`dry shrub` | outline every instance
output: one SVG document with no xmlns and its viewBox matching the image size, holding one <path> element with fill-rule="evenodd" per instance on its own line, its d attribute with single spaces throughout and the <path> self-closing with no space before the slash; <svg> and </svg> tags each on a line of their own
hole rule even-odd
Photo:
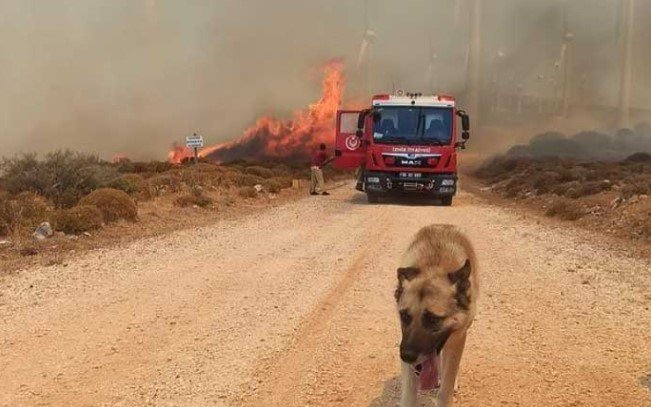
<svg viewBox="0 0 651 407">
<path fill-rule="evenodd" d="M 511 158 L 502 156 L 498 156 L 491 159 L 480 166 L 475 173 L 478 178 L 487 179 L 502 177 L 506 175 L 512 175 L 518 168 L 529 165 L 532 161 L 530 159 L 522 158 Z"/>
<path fill-rule="evenodd" d="M 206 195 L 201 188 L 193 188 L 191 193 L 183 195 L 179 197 L 175 200 L 175 205 L 182 207 L 194 206 L 195 205 L 201 207 L 207 207 L 213 204 L 213 199 Z"/>
<path fill-rule="evenodd" d="M 608 182 L 602 181 L 590 181 L 582 184 L 580 186 L 576 191 L 575 196 L 570 196 L 573 198 L 577 198 L 585 196 L 594 195 L 606 190 L 612 189 L 612 184 Z"/>
<path fill-rule="evenodd" d="M 651 181 L 645 180 L 641 177 L 637 178 L 638 179 L 633 179 L 626 185 L 622 188 L 621 193 L 622 197 L 627 199 L 632 197 L 636 195 L 651 195 Z"/>
<path fill-rule="evenodd" d="M 243 186 L 245 187 L 241 187 L 238 189 L 238 193 L 241 197 L 248 198 L 256 198 L 258 194 L 256 190 L 251 186 Z"/>
<path fill-rule="evenodd" d="M 271 180 L 273 180 L 279 183 L 283 189 L 292 187 L 292 182 L 293 178 L 290 176 L 286 177 L 275 177 Z"/>
<path fill-rule="evenodd" d="M 558 185 L 561 176 L 559 173 L 551 171 L 545 171 L 532 176 L 531 183 L 532 187 L 536 190 L 538 194 L 544 194 L 552 191 L 555 186 Z"/>
<path fill-rule="evenodd" d="M 584 210 L 578 202 L 569 199 L 563 198 L 557 198 L 552 201 L 546 212 L 546 216 L 553 217 L 557 217 L 564 220 L 577 220 L 584 216 L 585 214 Z"/>
<path fill-rule="evenodd" d="M 10 199 L 9 194 L 5 192 L 0 192 L 0 236 L 6 236 L 15 228 L 18 223 L 18 218 L 16 214 L 17 207 L 14 204 Z"/>
<path fill-rule="evenodd" d="M 188 168 L 180 173 L 180 178 L 182 185 L 190 188 L 203 187 L 213 187 L 220 186 L 222 182 L 221 178 L 222 178 L 220 170 L 215 170 L 209 171 L 207 170 L 195 171 Z"/>
<path fill-rule="evenodd" d="M 103 220 L 102 212 L 95 205 L 79 205 L 69 209 L 64 209 L 56 212 L 53 219 L 53 227 L 55 230 L 63 232 L 67 234 L 78 234 L 95 230 L 101 228 Z"/>
<path fill-rule="evenodd" d="M 264 183 L 264 179 L 261 177 L 249 174 L 240 174 L 233 179 L 235 186 L 248 187 Z"/>
<path fill-rule="evenodd" d="M 118 171 L 122 173 L 161 173 L 169 171 L 173 168 L 173 164 L 167 161 L 151 161 L 147 162 L 126 162 L 118 164 Z"/>
<path fill-rule="evenodd" d="M 5 192 L 0 192 L 0 235 L 6 235 L 12 232 L 17 232 L 24 229 L 30 231 L 43 222 L 48 220 L 51 210 L 44 198 L 36 194 L 29 192 L 25 192 L 12 196 Z"/>
<path fill-rule="evenodd" d="M 181 181 L 179 176 L 175 173 L 170 172 L 170 173 L 159 174 L 153 176 L 148 179 L 148 183 L 152 190 L 157 194 L 168 192 L 179 192 L 181 188 Z"/>
<path fill-rule="evenodd" d="M 245 173 L 249 174 L 263 178 L 272 178 L 275 174 L 273 173 L 275 172 L 270 169 L 259 166 L 253 166 L 245 168 Z"/>
<path fill-rule="evenodd" d="M 230 207 L 235 205 L 236 203 L 236 199 L 232 196 L 228 194 L 224 195 L 222 195 L 217 198 L 217 205 L 221 207 L 224 206 Z"/>
<path fill-rule="evenodd" d="M 113 222 L 122 219 L 133 221 L 137 220 L 137 207 L 135 202 L 128 194 L 123 191 L 109 188 L 103 188 L 95 191 L 80 200 L 80 205 L 94 205 L 101 211 L 103 218 L 106 223 Z"/>
<path fill-rule="evenodd" d="M 216 164 L 205 162 L 200 162 L 198 163 L 193 165 L 187 168 L 190 170 L 198 172 L 216 172 L 220 171 L 220 166 Z"/>
<path fill-rule="evenodd" d="M 279 193 L 283 188 L 282 184 L 274 179 L 271 179 L 266 181 L 263 185 L 264 189 L 268 192 L 273 193 Z"/>
<path fill-rule="evenodd" d="M 523 193 L 523 188 L 524 184 L 522 179 L 514 178 L 505 183 L 507 184 L 503 186 L 504 196 L 510 198 L 517 197 L 522 191 Z"/>
<path fill-rule="evenodd" d="M 651 162 L 651 154 L 649 153 L 643 152 L 639 152 L 630 155 L 623 161 L 628 162 L 640 163 L 644 162 Z"/>
</svg>

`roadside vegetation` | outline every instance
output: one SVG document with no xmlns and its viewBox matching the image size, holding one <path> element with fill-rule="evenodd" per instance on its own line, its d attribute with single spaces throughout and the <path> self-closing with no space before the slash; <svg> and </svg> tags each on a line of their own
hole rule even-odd
<svg viewBox="0 0 651 407">
<path fill-rule="evenodd" d="M 516 156 L 509 154 L 490 159 L 476 170 L 475 175 L 485 183 L 488 190 L 508 199 L 530 204 L 533 208 L 539 208 L 547 216 L 580 223 L 616 235 L 651 243 L 651 154 L 644 152 L 630 154 L 627 158 L 611 161 L 584 158 Z"/>
<path fill-rule="evenodd" d="M 24 155 L 3 159 L 0 163 L 0 266 L 19 256 L 25 256 L 94 247 L 120 240 L 124 237 L 138 237 L 203 224 L 239 208 L 265 206 L 280 196 L 302 195 L 309 175 L 306 163 L 255 162 L 239 161 L 223 164 L 205 162 L 176 165 L 161 161 L 135 162 L 124 159 L 116 163 L 104 161 L 95 156 L 66 150 L 62 150 L 39 157 L 35 155 Z M 52 235 L 34 236 L 35 232 L 45 221 L 52 230 Z M 294 179 L 301 183 L 301 188 L 290 193 Z M 335 175 L 330 169 L 330 180 Z"/>
</svg>

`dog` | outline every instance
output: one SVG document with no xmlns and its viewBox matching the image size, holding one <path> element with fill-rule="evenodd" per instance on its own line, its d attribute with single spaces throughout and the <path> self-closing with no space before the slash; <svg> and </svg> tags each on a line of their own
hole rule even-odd
<svg viewBox="0 0 651 407">
<path fill-rule="evenodd" d="M 402 258 L 397 273 L 398 283 L 395 294 L 402 333 L 400 352 L 402 370 L 401 407 L 416 407 L 418 390 L 429 390 L 439 386 L 437 398 L 439 407 L 451 406 L 456 385 L 460 362 L 465 345 L 467 332 L 475 316 L 479 291 L 478 265 L 474 250 L 468 238 L 453 225 L 430 225 L 418 231 Z"/>
</svg>

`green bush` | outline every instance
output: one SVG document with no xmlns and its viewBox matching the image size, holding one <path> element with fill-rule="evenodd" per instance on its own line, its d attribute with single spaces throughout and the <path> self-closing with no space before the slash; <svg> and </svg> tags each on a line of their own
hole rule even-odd
<svg viewBox="0 0 651 407">
<path fill-rule="evenodd" d="M 106 187 L 121 190 L 125 192 L 130 195 L 135 195 L 143 191 L 146 187 L 146 183 L 144 179 L 141 175 L 135 174 L 126 174 L 115 179 L 107 184 Z"/>
<path fill-rule="evenodd" d="M 53 218 L 53 229 L 68 234 L 78 234 L 95 230 L 101 228 L 103 220 L 102 212 L 95 205 L 81 205 L 68 209 L 62 209 L 57 211 Z"/>
<path fill-rule="evenodd" d="M 67 149 L 47 154 L 41 161 L 34 155 L 25 155 L 10 159 L 4 159 L 1 166 L 3 174 L 3 186 L 8 192 L 16 194 L 27 191 L 34 192 L 51 200 L 58 207 L 70 207 L 76 204 L 81 197 L 117 178 L 118 174 L 117 170 L 108 163 L 100 160 L 97 156 L 73 152 Z"/>
<path fill-rule="evenodd" d="M 94 191 L 80 200 L 79 205 L 93 205 L 97 207 L 102 214 L 105 223 L 113 222 L 122 219 L 133 221 L 137 220 L 137 206 L 133 199 L 125 192 L 120 190 L 108 188 L 104 188 Z"/>
</svg>

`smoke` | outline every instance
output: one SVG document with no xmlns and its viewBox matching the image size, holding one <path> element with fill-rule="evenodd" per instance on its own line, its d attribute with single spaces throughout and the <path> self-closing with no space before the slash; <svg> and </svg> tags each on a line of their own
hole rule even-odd
<svg viewBox="0 0 651 407">
<path fill-rule="evenodd" d="M 368 99 L 370 93 L 391 91 L 394 87 L 423 92 L 453 93 L 466 103 L 470 5 L 474 0 L 275 1 L 199 0 L 84 0 L 33 1 L 0 0 L 0 157 L 22 152 L 43 152 L 65 147 L 96 153 L 108 159 L 119 152 L 134 158 L 163 158 L 174 142 L 182 143 L 186 134 L 201 133 L 211 146 L 240 138 L 263 116 L 273 116 L 282 121 L 295 119 L 295 112 L 320 99 L 321 65 L 334 57 L 344 60 L 348 85 L 343 97 Z M 574 117 L 589 118 L 590 127 L 611 132 L 616 130 L 620 67 L 619 0 L 503 0 L 499 2 L 485 1 L 482 17 L 481 90 L 480 112 L 469 112 L 485 126 L 504 128 L 526 124 L 539 130 L 568 130 Z M 651 106 L 651 79 L 647 49 L 651 41 L 651 30 L 645 22 L 651 14 L 651 3 L 636 0 L 632 73 L 634 83 L 631 101 L 633 123 L 648 119 Z M 574 34 L 570 47 L 572 72 L 569 88 L 571 107 L 567 120 L 549 120 L 550 115 L 558 116 L 564 76 L 558 66 L 566 25 Z M 476 147 L 495 143 L 477 132 L 472 139 Z M 374 33 L 373 42 L 366 35 L 369 29 Z"/>
</svg>

